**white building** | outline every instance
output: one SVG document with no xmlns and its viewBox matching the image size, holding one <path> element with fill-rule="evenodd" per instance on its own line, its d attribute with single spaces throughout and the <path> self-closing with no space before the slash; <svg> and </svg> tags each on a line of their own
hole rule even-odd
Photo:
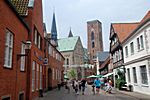
<svg viewBox="0 0 150 100">
<path fill-rule="evenodd" d="M 123 50 L 124 63 L 126 71 L 126 81 L 128 85 L 132 85 L 133 87 L 133 91 L 142 93 L 150 95 L 150 11 L 149 11 L 139 24 L 137 28 L 134 30 L 132 32 L 123 42 L 122 44 Z"/>
</svg>

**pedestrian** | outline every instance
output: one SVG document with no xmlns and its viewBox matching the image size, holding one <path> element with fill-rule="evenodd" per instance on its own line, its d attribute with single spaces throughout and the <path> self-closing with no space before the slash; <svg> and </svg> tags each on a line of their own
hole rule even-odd
<svg viewBox="0 0 150 100">
<path fill-rule="evenodd" d="M 75 79 L 74 83 L 75 87 L 75 93 L 78 94 L 79 94 L 78 91 L 79 84 L 77 79 L 76 81 Z"/>
<path fill-rule="evenodd" d="M 82 82 L 81 81 L 77 82 L 79 83 L 79 92 L 81 92 Z"/>
<path fill-rule="evenodd" d="M 94 96 L 95 94 L 95 86 L 94 81 L 93 79 L 92 86 L 92 90 Z"/>
<path fill-rule="evenodd" d="M 61 83 L 62 82 L 58 81 L 57 86 L 58 86 L 58 90 L 62 89 L 61 88 Z"/>
<path fill-rule="evenodd" d="M 106 84 L 105 83 L 106 87 L 105 93 L 111 93 L 112 87 L 112 81 L 110 80 L 108 80 Z"/>
<path fill-rule="evenodd" d="M 94 82 L 96 89 L 97 94 L 99 94 L 101 83 L 99 79 L 97 77 L 96 80 Z"/>
<path fill-rule="evenodd" d="M 82 95 L 84 95 L 84 93 L 86 85 L 86 80 L 83 78 L 81 82 L 82 91 Z"/>
<path fill-rule="evenodd" d="M 65 89 L 69 90 L 68 91 L 69 94 L 70 92 L 70 88 L 69 83 L 66 79 L 65 85 Z"/>
</svg>

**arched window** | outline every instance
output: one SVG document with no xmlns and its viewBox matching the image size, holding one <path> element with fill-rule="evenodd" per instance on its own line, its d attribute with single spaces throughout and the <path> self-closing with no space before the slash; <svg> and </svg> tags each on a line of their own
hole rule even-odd
<svg viewBox="0 0 150 100">
<path fill-rule="evenodd" d="M 67 65 L 69 65 L 69 59 L 67 57 Z"/>
<path fill-rule="evenodd" d="M 91 35 L 91 40 L 94 40 L 94 32 L 92 30 Z"/>
<path fill-rule="evenodd" d="M 95 43 L 93 41 L 92 43 L 92 48 L 96 47 L 95 46 Z"/>
</svg>

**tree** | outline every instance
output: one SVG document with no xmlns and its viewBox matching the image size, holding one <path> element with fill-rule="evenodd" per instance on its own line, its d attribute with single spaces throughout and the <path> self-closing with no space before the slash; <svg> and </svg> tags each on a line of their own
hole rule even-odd
<svg viewBox="0 0 150 100">
<path fill-rule="evenodd" d="M 72 68 L 69 72 L 69 76 L 68 74 L 69 77 L 74 79 L 75 77 L 76 79 L 77 74 L 75 70 L 73 69 Z"/>
</svg>

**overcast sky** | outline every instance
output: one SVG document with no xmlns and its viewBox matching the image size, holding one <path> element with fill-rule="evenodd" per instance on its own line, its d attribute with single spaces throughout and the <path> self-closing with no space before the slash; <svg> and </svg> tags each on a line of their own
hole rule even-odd
<svg viewBox="0 0 150 100">
<path fill-rule="evenodd" d="M 49 32 L 51 31 L 52 17 L 54 11 L 55 11 L 57 28 L 58 36 L 58 38 L 63 38 L 68 36 L 70 28 L 71 27 L 73 35 L 76 36 L 80 36 L 82 43 L 84 47 L 87 47 L 87 21 L 96 20 L 96 19 L 102 22 L 103 40 L 104 46 L 104 50 L 107 51 L 109 50 L 109 37 L 110 31 L 109 33 L 110 27 L 110 23 L 123 22 L 137 22 L 141 20 L 150 8 L 150 0 L 43 0 L 43 8 L 44 22 L 46 23 L 47 31 Z"/>
</svg>

